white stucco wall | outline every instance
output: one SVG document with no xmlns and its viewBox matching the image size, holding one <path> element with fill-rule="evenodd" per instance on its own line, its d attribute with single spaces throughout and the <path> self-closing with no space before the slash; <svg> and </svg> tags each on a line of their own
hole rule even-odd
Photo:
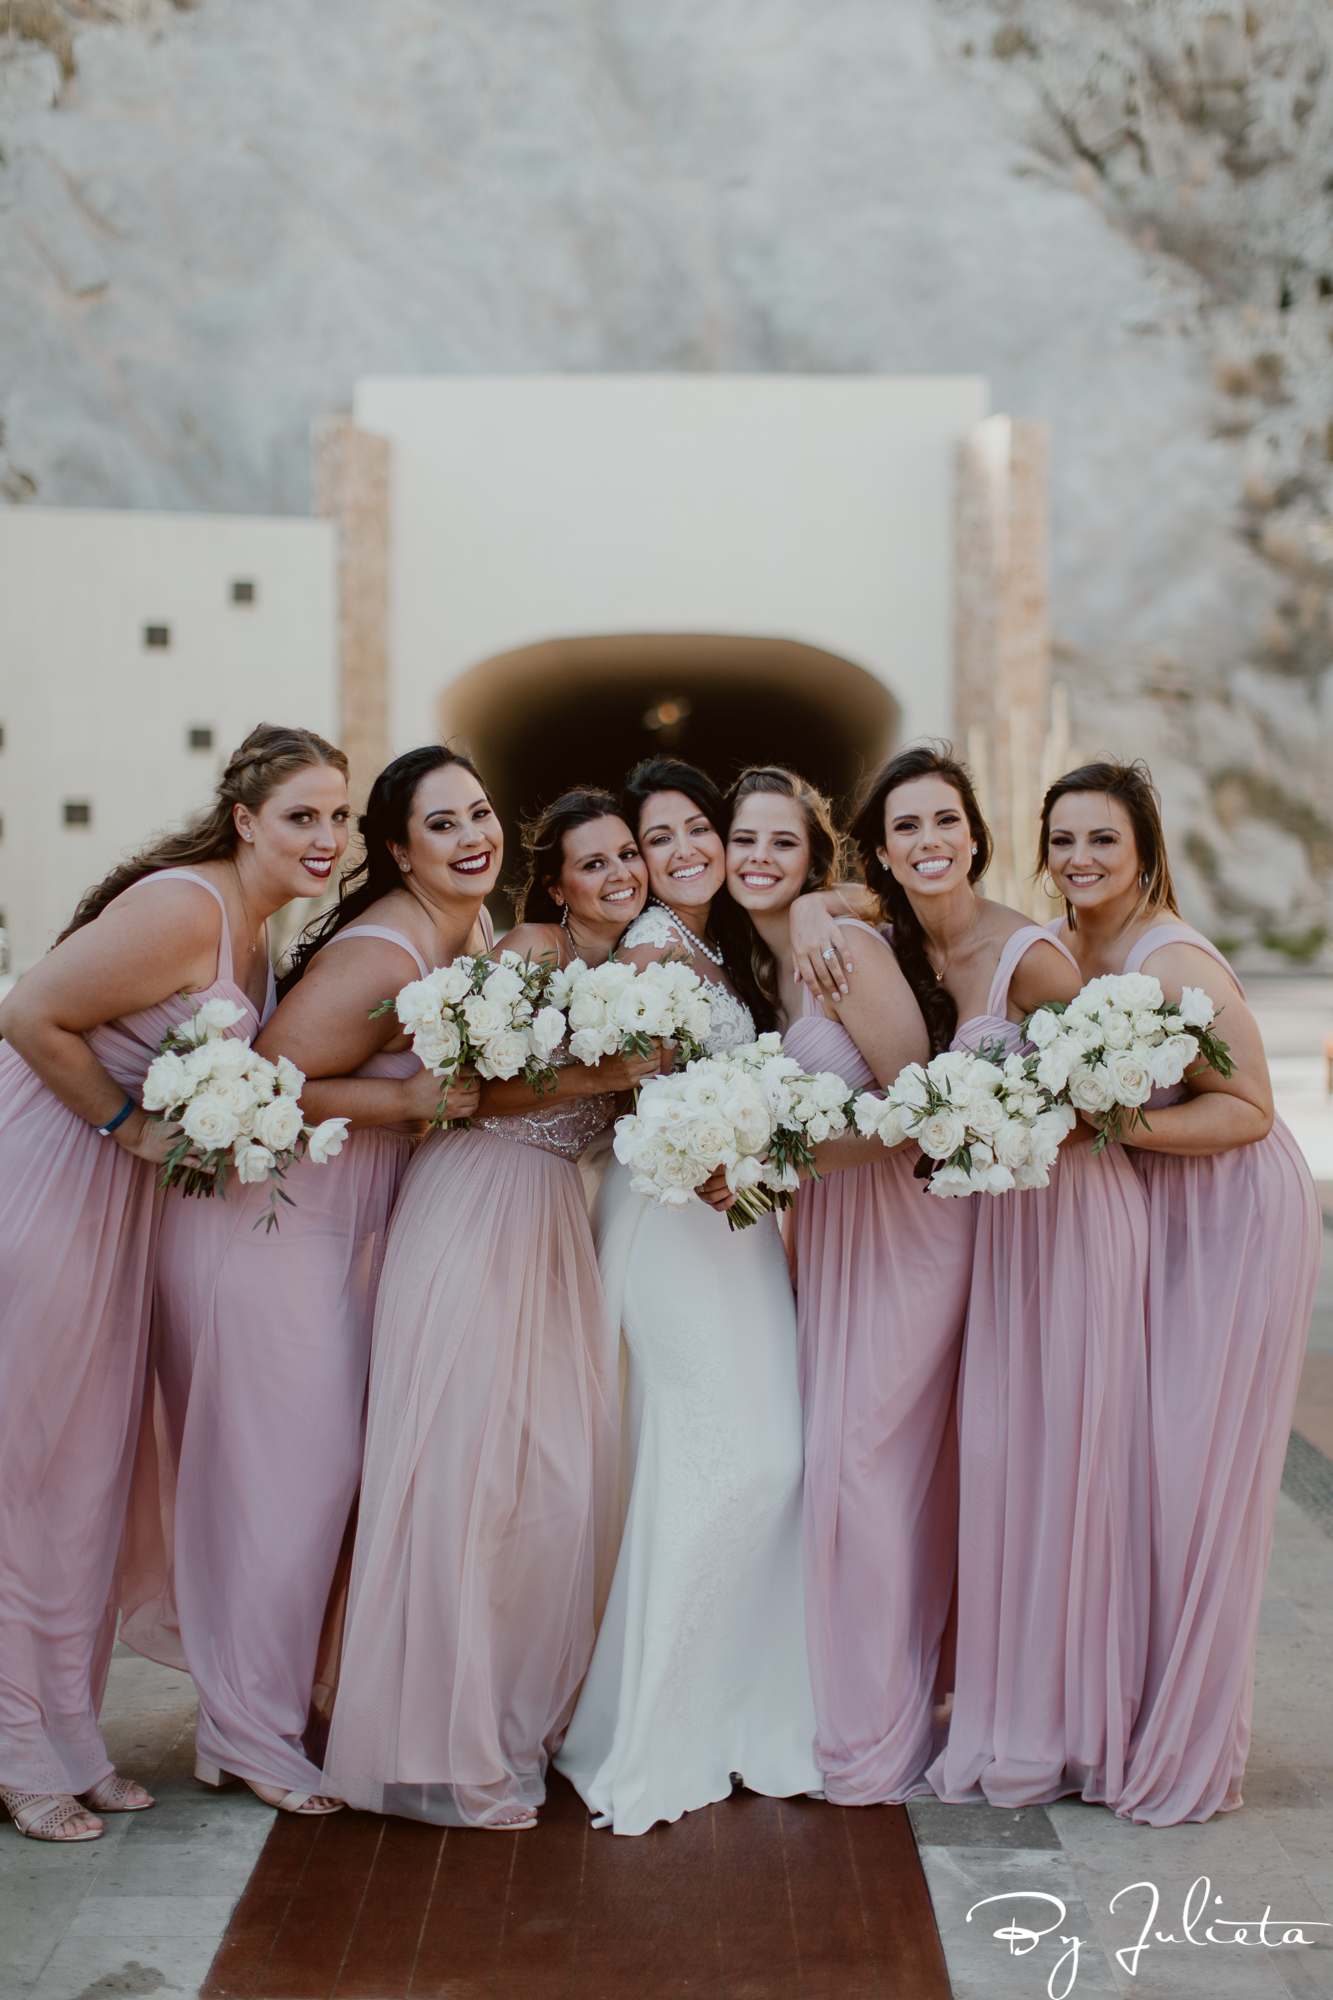
<svg viewBox="0 0 1333 2000">
<path fill-rule="evenodd" d="M 901 706 L 904 737 L 950 729 L 952 701 L 952 509 L 954 445 L 989 410 L 986 384 L 978 377 L 531 376 L 367 379 L 355 390 L 356 423 L 392 441 L 390 738 L 396 752 L 437 733 L 440 693 L 479 662 L 525 644 L 597 634 L 687 632 L 794 639 L 843 656 L 882 681 Z"/>
<path fill-rule="evenodd" d="M 258 720 L 289 722 L 337 736 L 335 532 L 327 521 L 31 508 L 0 509 L 0 810 L 0 913 L 7 924 L 15 971 L 34 963 L 67 920 L 83 891 L 130 849 L 208 800 L 221 762 Z M 87 802 L 91 825 L 64 825 L 65 801 Z M 212 729 L 212 749 L 191 751 L 186 736 L 192 726 Z M 170 646 L 146 648 L 144 627 L 167 625 Z M 255 603 L 233 604 L 232 582 L 253 581 Z"/>
</svg>

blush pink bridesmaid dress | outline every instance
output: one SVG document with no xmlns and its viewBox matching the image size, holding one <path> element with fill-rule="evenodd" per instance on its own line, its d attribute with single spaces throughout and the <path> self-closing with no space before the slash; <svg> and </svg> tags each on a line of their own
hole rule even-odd
<svg viewBox="0 0 1333 2000">
<path fill-rule="evenodd" d="M 168 1197 L 161 1226 L 152 1350 L 159 1404 L 151 1437 L 146 1424 L 126 1563 L 124 1641 L 149 1657 L 189 1671 L 198 1689 L 197 1775 L 213 1783 L 223 1772 L 307 1796 L 327 1789 L 305 1746 L 323 1619 L 360 1474 L 371 1325 L 390 1212 L 414 1143 L 408 1127 L 357 1128 L 327 1165 L 297 1161 L 283 1182 L 296 1207 L 280 1206 L 280 1229 L 265 1232 L 268 1188 L 231 1186 L 223 1199 Z M 416 948 L 399 932 L 359 924 L 335 935 L 325 950 L 370 937 L 394 943 L 406 954 L 401 984 L 428 971 Z M 406 1077 L 421 1066 L 407 1051 L 373 1056 L 356 1074 Z"/>
<path fill-rule="evenodd" d="M 83 1795 L 112 1771 L 96 1720 L 116 1632 L 118 1557 L 143 1395 L 152 1266 L 162 1201 L 154 1192 L 155 1166 L 130 1155 L 61 1103 L 12 1048 L 0 1048 L 0 1621 L 0 1784 L 27 1792 Z M 86 1041 L 117 1083 L 137 1099 L 149 1064 L 166 1033 L 207 1000 L 220 997 L 254 1010 L 234 979 L 224 910 L 216 980 L 194 996 L 169 995 L 156 1005 L 88 1031 Z M 223 905 L 209 880 L 183 868 L 145 876 L 123 894 L 140 896 L 162 881 L 191 881 Z"/>
<path fill-rule="evenodd" d="M 1148 1326 L 1152 1539 L 1147 1675 L 1118 1810 L 1123 1817 L 1160 1827 L 1238 1807 L 1250 1736 L 1256 1634 L 1278 1496 L 1320 1260 L 1321 1219 L 1309 1170 L 1287 1127 L 1277 1117 L 1266 1138 L 1201 1158 L 1130 1149 L 1149 1205 Z M 1244 995 L 1222 954 L 1194 929 L 1170 921 L 1153 927 L 1133 946 L 1123 970 L 1138 973 L 1152 951 L 1188 942 L 1219 962 Z M 1156 1094 L 1147 1107 L 1181 1099 L 1181 1087 Z"/>
<path fill-rule="evenodd" d="M 954 1400 L 973 1261 L 976 1197 L 940 1201 L 912 1174 L 919 1152 L 914 1145 L 801 1187 L 795 1205 L 799 1371 L 805 1431 L 804 1543 L 807 1638 L 817 1721 L 815 1755 L 829 1801 L 845 1806 L 904 1800 L 925 1788 L 924 1775 L 937 1746 L 931 1713 L 941 1698 L 940 1659 L 956 1579 L 958 1464 Z M 789 1026 L 783 1046 L 808 1071 L 833 1070 L 853 1089 L 876 1088 L 876 1079 L 849 1033 L 807 992 L 802 1017 Z M 890 948 L 881 934 L 851 919 L 839 921 Z"/>
<path fill-rule="evenodd" d="M 619 1452 L 619 1351 L 600 1281 L 577 1160 L 615 1110 L 609 1096 L 429 1135 L 410 1164 L 393 1218 L 375 1318 L 365 1465 L 340 1677 L 325 1763 L 325 1783 L 352 1806 L 449 1825 L 484 1825 L 542 1804 L 547 1762 L 561 1740 L 589 1661 L 617 1550 Z"/>
<path fill-rule="evenodd" d="M 947 1744 L 928 1775 L 939 1797 L 1015 1808 L 1077 1793 L 1090 1801 L 1117 1805 L 1126 1783 L 1130 1736 L 1142 1693 L 1147 1638 L 1149 1551 L 1145 1305 L 1149 1222 L 1143 1187 L 1123 1147 L 1065 1143 L 1044 1189 L 976 1197 L 977 1234 L 959 1391 L 961 1473 L 957 1656 L 954 1701 Z M 1008 985 L 1022 953 L 1050 934 L 1027 926 L 1006 941 L 983 1015 L 960 1026 L 953 1047 L 976 1050 L 984 1040 L 1017 1049 L 1022 1031 L 1006 1017 Z"/>
</svg>

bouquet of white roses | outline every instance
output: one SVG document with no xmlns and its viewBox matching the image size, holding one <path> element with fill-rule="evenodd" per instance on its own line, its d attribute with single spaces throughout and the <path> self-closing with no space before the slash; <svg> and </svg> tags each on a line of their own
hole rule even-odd
<svg viewBox="0 0 1333 2000">
<path fill-rule="evenodd" d="M 651 963 L 639 971 L 632 964 L 611 959 L 591 969 L 578 958 L 551 975 L 547 996 L 549 1004 L 565 1013 L 570 1031 L 569 1051 L 575 1061 L 595 1067 L 606 1054 L 651 1055 L 654 1039 L 671 1041 L 688 1061 L 701 1057 L 711 1021 L 711 1005 L 703 980 L 684 962 L 670 959 Z"/>
<path fill-rule="evenodd" d="M 791 1202 L 801 1167 L 814 1172 L 813 1145 L 848 1128 L 852 1096 L 843 1080 L 830 1072 L 809 1076 L 793 1059 L 782 1054 L 780 1036 L 768 1034 L 732 1054 L 693 1061 L 683 1073 L 648 1079 L 641 1087 L 636 1111 L 618 1120 L 614 1145 L 617 1157 L 631 1169 L 631 1187 L 664 1205 L 681 1208 L 719 1167 L 738 1200 L 727 1212 L 731 1227 L 742 1227 Z"/>
<path fill-rule="evenodd" d="M 1038 1076 L 1038 1058 L 1018 1053 L 1005 1055 L 1001 1046 L 987 1045 L 979 1052 L 945 1051 L 925 1065 L 908 1064 L 883 1097 L 867 1093 L 857 1097 L 853 1114 L 861 1136 L 878 1136 L 888 1147 L 912 1138 L 930 1162 L 928 1192 L 944 1197 L 1045 1187 L 1060 1144 L 1077 1122 L 1074 1114 Z"/>
<path fill-rule="evenodd" d="M 507 949 L 494 958 L 468 954 L 403 987 L 394 1000 L 380 1003 L 371 1018 L 392 1010 L 411 1039 L 413 1051 L 441 1082 L 441 1107 L 431 1124 L 441 1124 L 444 1096 L 463 1071 L 471 1069 L 485 1079 L 510 1079 L 521 1073 L 539 1094 L 557 1081 L 549 1058 L 565 1034 L 565 1017 L 545 1000 L 550 971 Z"/>
<path fill-rule="evenodd" d="M 163 1163 L 158 1187 L 179 1186 L 187 1197 L 223 1194 L 232 1168 L 242 1185 L 270 1182 L 270 1203 L 265 1230 L 278 1226 L 277 1201 L 292 1202 L 280 1185 L 287 1167 L 305 1152 L 314 1164 L 324 1164 L 342 1149 L 349 1120 L 336 1116 L 312 1128 L 306 1124 L 299 1100 L 306 1078 L 285 1056 L 272 1063 L 253 1051 L 248 1039 L 227 1034 L 244 1017 L 244 1010 L 231 1001 L 216 999 L 205 1002 L 188 1021 L 170 1030 L 144 1076 L 143 1109 L 183 1128 Z"/>
<path fill-rule="evenodd" d="M 1042 1084 L 1078 1110 L 1103 1120 L 1093 1151 L 1132 1132 L 1137 1123 L 1151 1129 L 1143 1108 L 1154 1089 L 1176 1085 L 1201 1060 L 1225 1078 L 1234 1070 L 1227 1045 L 1211 1030 L 1216 1010 L 1203 989 L 1184 987 L 1179 1003 L 1166 1003 L 1158 980 L 1140 973 L 1102 976 L 1088 983 L 1071 1003 L 1047 1003 L 1024 1021 L 1024 1037 L 1039 1049 L 1035 1072 Z"/>
</svg>

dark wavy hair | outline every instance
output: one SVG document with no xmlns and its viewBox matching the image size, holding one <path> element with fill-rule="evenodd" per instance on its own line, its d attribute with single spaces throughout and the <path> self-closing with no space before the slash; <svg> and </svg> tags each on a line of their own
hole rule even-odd
<svg viewBox="0 0 1333 2000">
<path fill-rule="evenodd" d="M 408 824 L 420 782 L 433 771 L 454 766 L 468 770 L 485 791 L 484 781 L 469 756 L 434 743 L 416 748 L 391 761 L 375 779 L 357 826 L 364 848 L 363 859 L 341 879 L 336 907 L 314 920 L 301 934 L 292 953 L 290 965 L 277 985 L 280 998 L 297 984 L 320 948 L 401 883 L 401 872 L 391 852 L 389 843 L 406 844 Z"/>
<path fill-rule="evenodd" d="M 1140 911 L 1163 907 L 1180 916 L 1170 871 L 1158 793 L 1146 762 L 1140 759 L 1127 763 L 1115 758 L 1092 762 L 1060 777 L 1049 787 L 1042 804 L 1038 854 L 1038 872 L 1049 870 L 1050 815 L 1060 798 L 1073 793 L 1100 794 L 1118 800 L 1131 820 L 1140 869 Z M 1077 912 L 1067 899 L 1063 899 L 1069 929 L 1077 930 Z"/>
<path fill-rule="evenodd" d="M 623 818 L 622 803 L 610 792 L 593 786 L 567 790 L 521 828 L 521 839 L 528 863 L 526 877 L 514 895 L 515 922 L 561 923 L 563 912 L 552 896 L 552 887 L 558 880 L 565 862 L 564 840 L 575 829 L 604 817 Z"/>
<path fill-rule="evenodd" d="M 850 830 L 867 884 L 891 925 L 893 946 L 899 965 L 915 995 L 929 1032 L 932 1055 L 948 1048 L 957 1028 L 957 1006 L 951 994 L 938 982 L 926 952 L 924 933 L 904 888 L 879 859 L 877 850 L 885 844 L 887 800 L 894 788 L 925 776 L 937 776 L 958 793 L 976 847 L 967 878 L 974 883 L 986 873 L 992 854 L 991 835 L 979 807 L 968 768 L 954 757 L 949 744 L 924 744 L 903 751 L 890 760 L 871 781 L 862 798 Z"/>
<path fill-rule="evenodd" d="M 810 858 L 801 894 L 829 889 L 840 877 L 843 841 L 835 826 L 829 801 L 802 777 L 782 766 L 763 766 L 744 769 L 726 794 L 729 808 L 728 834 L 742 800 L 760 793 L 789 799 L 800 807 L 809 844 Z M 757 985 L 776 1012 L 779 1001 L 778 966 L 771 952 L 745 911 L 750 931 L 750 961 Z"/>
<path fill-rule="evenodd" d="M 288 776 L 319 763 L 348 775 L 348 762 L 344 752 L 313 732 L 300 728 L 260 723 L 232 754 L 216 786 L 213 806 L 189 820 L 179 831 L 158 836 L 131 858 L 119 864 L 83 896 L 69 925 L 57 940 L 57 944 L 93 920 L 123 891 L 153 872 L 233 857 L 240 843 L 233 808 L 241 803 L 254 813 Z"/>
<path fill-rule="evenodd" d="M 669 757 L 660 756 L 641 761 L 628 776 L 624 784 L 622 814 L 638 839 L 644 805 L 651 796 L 670 791 L 680 792 L 690 800 L 725 842 L 730 813 L 725 799 L 713 779 L 697 767 Z M 745 912 L 733 901 L 724 884 L 711 904 L 709 923 L 723 958 L 724 968 L 736 992 L 751 1011 L 758 1033 L 777 1028 L 777 1012 L 760 988 L 750 961 L 751 925 Z"/>
</svg>

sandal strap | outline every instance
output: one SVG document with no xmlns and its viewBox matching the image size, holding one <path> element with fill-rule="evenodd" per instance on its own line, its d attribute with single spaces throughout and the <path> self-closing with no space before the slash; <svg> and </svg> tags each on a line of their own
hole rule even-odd
<svg viewBox="0 0 1333 2000">
<path fill-rule="evenodd" d="M 41 1840 L 57 1839 L 60 1828 L 75 1818 L 86 1815 L 88 1809 L 72 1795 L 44 1795 L 2 1791 L 0 1795 L 21 1835 Z"/>
<path fill-rule="evenodd" d="M 111 1773 L 83 1796 L 94 1810 L 114 1812 L 143 1809 L 138 1805 L 130 1803 L 136 1793 L 142 1790 L 135 1781 Z M 144 1803 L 152 1803 L 145 1793 Z"/>
</svg>

